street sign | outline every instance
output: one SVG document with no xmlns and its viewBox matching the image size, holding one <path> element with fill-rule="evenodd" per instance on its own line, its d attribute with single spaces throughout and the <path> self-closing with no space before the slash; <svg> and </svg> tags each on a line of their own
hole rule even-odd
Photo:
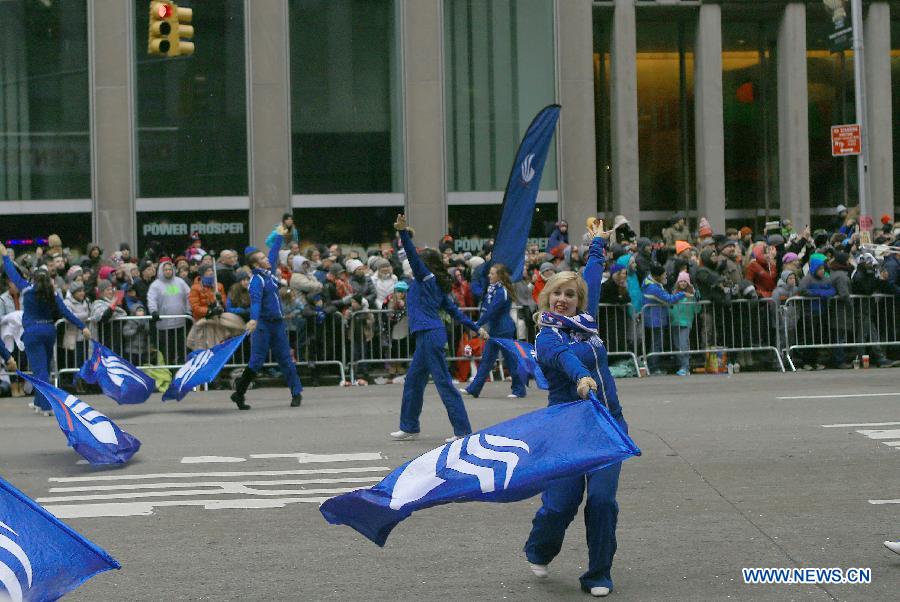
<svg viewBox="0 0 900 602">
<path fill-rule="evenodd" d="M 861 154 L 861 141 L 860 126 L 857 124 L 850 124 L 846 125 L 831 126 L 832 156 L 836 157 L 857 155 Z"/>
</svg>

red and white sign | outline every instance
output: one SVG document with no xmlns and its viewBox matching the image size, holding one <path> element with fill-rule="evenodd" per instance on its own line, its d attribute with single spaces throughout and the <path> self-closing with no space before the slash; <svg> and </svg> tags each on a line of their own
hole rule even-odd
<svg viewBox="0 0 900 602">
<path fill-rule="evenodd" d="M 859 225 L 862 230 L 870 231 L 873 226 L 873 221 L 871 216 L 865 215 L 861 215 L 859 219 Z"/>
<path fill-rule="evenodd" d="M 861 154 L 861 140 L 860 127 L 857 123 L 847 125 L 837 125 L 831 127 L 832 156 L 836 157 L 857 155 Z"/>
</svg>

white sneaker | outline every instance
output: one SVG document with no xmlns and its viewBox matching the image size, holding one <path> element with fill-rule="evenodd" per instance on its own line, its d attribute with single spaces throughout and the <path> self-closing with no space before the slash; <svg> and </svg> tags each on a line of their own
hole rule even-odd
<svg viewBox="0 0 900 602">
<path fill-rule="evenodd" d="M 397 441 L 401 441 L 414 440 L 418 438 L 418 433 L 412 433 L 406 432 L 402 430 L 398 430 L 398 431 L 390 433 L 391 438 Z"/>
<path fill-rule="evenodd" d="M 50 411 L 40 411 L 40 414 L 44 417 L 49 417 L 53 415 L 54 414 Z"/>
<path fill-rule="evenodd" d="M 37 405 L 36 407 L 33 401 L 29 401 L 28 403 L 28 407 L 32 409 L 37 409 Z"/>
<path fill-rule="evenodd" d="M 464 388 L 458 388 L 458 390 L 463 396 L 467 396 L 471 397 L 472 395 L 472 393 L 471 393 Z"/>
<path fill-rule="evenodd" d="M 590 594 L 595 597 L 606 597 L 610 592 L 610 588 L 602 586 L 598 586 L 590 588 Z"/>
<path fill-rule="evenodd" d="M 389 379 L 381 376 L 374 378 L 375 385 L 384 385 L 389 383 L 390 381 Z"/>
<path fill-rule="evenodd" d="M 515 399 L 524 398 L 524 396 L 520 396 L 515 394 L 508 394 L 506 397 L 511 399 Z"/>
<path fill-rule="evenodd" d="M 885 541 L 884 544 L 888 549 L 897 554 L 900 554 L 900 541 Z"/>
<path fill-rule="evenodd" d="M 393 378 L 392 383 L 393 384 L 404 384 L 405 380 L 405 376 L 398 376 Z"/>
<path fill-rule="evenodd" d="M 446 438 L 445 441 L 447 443 L 451 443 L 455 441 L 463 438 L 465 436 L 459 436 L 453 435 L 453 436 Z"/>
<path fill-rule="evenodd" d="M 547 578 L 549 574 L 548 569 L 548 565 L 545 565 L 529 563 L 529 567 L 535 576 L 542 579 Z"/>
</svg>

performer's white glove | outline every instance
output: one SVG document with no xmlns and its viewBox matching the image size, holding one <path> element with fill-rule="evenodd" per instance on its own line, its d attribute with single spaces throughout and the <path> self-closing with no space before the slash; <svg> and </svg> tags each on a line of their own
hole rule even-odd
<svg viewBox="0 0 900 602">
<path fill-rule="evenodd" d="M 248 333 L 253 333 L 257 327 L 257 321 L 255 320 L 250 320 L 246 325 L 246 329 Z"/>
</svg>

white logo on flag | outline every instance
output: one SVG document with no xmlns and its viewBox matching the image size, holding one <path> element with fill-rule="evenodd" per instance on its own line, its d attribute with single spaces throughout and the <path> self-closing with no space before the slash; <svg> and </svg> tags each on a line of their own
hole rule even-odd
<svg viewBox="0 0 900 602">
<path fill-rule="evenodd" d="M 121 387 L 125 378 L 129 378 L 138 383 L 146 389 L 148 388 L 147 384 L 143 378 L 121 360 L 115 357 L 101 356 L 101 362 L 106 369 L 110 379 L 117 387 Z"/>
<path fill-rule="evenodd" d="M 68 395 L 63 403 L 71 410 L 74 415 L 89 431 L 99 442 L 108 444 L 117 445 L 118 441 L 111 422 L 107 417 L 73 395 Z M 103 419 L 98 422 L 90 422 L 97 418 Z"/>
<path fill-rule="evenodd" d="M 184 365 L 179 369 L 175 376 L 174 380 L 179 383 L 178 387 L 180 393 L 184 388 L 190 379 L 211 360 L 215 353 L 208 349 L 199 353 L 192 358 Z"/>
<path fill-rule="evenodd" d="M 0 562 L 0 599 L 9 599 L 13 602 L 23 602 L 23 584 L 26 589 L 31 588 L 33 576 L 32 566 L 29 558 L 23 549 L 3 532 L 2 528 L 18 537 L 17 533 L 6 524 L 0 521 L 0 549 L 5 550 L 15 557 L 24 570 L 27 581 L 26 585 L 21 582 L 11 567 L 4 563 Z"/>
<path fill-rule="evenodd" d="M 520 172 L 521 170 L 521 177 L 524 183 L 527 184 L 533 179 L 535 175 L 535 171 L 532 167 L 532 163 L 534 156 L 534 152 L 526 156 L 521 165 Z"/>
<path fill-rule="evenodd" d="M 484 447 L 481 440 L 494 447 L 519 448 L 530 454 L 529 446 L 523 441 L 490 434 L 478 434 L 449 443 L 446 465 L 446 469 L 478 477 L 481 493 L 489 493 L 495 491 L 495 469 L 470 463 L 461 456 L 464 443 L 467 455 L 477 458 L 502 462 L 505 466 L 503 490 L 507 489 L 519 460 L 519 455 L 512 451 L 502 451 Z M 398 478 L 394 485 L 390 505 L 391 509 L 398 510 L 407 504 L 418 500 L 425 496 L 447 480 L 438 476 L 437 463 L 442 453 L 448 446 L 444 445 L 429 452 L 410 462 Z M 447 476 L 442 469 L 442 475 Z"/>
</svg>

